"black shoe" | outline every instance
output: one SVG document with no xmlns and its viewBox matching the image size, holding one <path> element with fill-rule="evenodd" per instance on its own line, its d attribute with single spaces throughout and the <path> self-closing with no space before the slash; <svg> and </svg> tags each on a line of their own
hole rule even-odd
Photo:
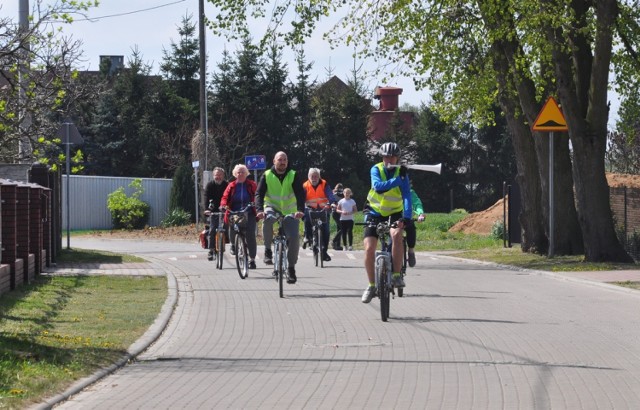
<svg viewBox="0 0 640 410">
<path fill-rule="evenodd" d="M 210 250 L 207 255 L 208 262 L 209 261 L 213 261 L 214 259 L 214 255 L 215 255 L 213 251 L 214 250 Z"/>
<path fill-rule="evenodd" d="M 334 248 L 333 249 L 337 251 L 342 251 L 343 249 L 343 247 L 338 245 L 339 246 L 334 246 Z"/>
<path fill-rule="evenodd" d="M 416 260 L 415 253 L 411 252 L 409 252 L 408 255 L 408 263 L 410 267 L 414 267 L 416 264 Z"/>
<path fill-rule="evenodd" d="M 257 269 L 256 264 L 254 260 L 250 260 L 248 264 L 248 269 Z"/>
<path fill-rule="evenodd" d="M 230 254 L 233 256 L 235 256 L 236 252 L 235 247 L 234 245 L 231 245 L 230 250 Z"/>
<path fill-rule="evenodd" d="M 264 263 L 268 265 L 272 265 L 273 264 L 272 257 L 272 253 L 271 249 L 265 249 L 264 256 Z"/>
<path fill-rule="evenodd" d="M 330 261 L 331 261 L 331 257 L 327 254 L 329 253 L 324 253 L 322 257 L 323 261 L 327 262 Z"/>
<path fill-rule="evenodd" d="M 297 282 L 296 271 L 295 273 L 295 268 L 291 267 L 289 267 L 288 270 L 288 274 L 287 283 L 291 284 L 295 284 Z"/>
<path fill-rule="evenodd" d="M 302 248 L 305 249 L 306 249 L 310 242 L 307 238 L 304 238 L 302 245 Z"/>
</svg>

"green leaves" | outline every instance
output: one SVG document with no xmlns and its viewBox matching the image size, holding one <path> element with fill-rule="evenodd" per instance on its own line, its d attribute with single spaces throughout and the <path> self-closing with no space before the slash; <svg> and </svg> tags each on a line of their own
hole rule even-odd
<svg viewBox="0 0 640 410">
<path fill-rule="evenodd" d="M 107 202 L 107 207 L 111 213 L 113 226 L 114 229 L 143 229 L 148 222 L 150 208 L 148 204 L 139 199 L 140 195 L 144 192 L 141 179 L 136 179 L 129 184 L 129 188 L 135 189 L 131 196 L 127 196 L 123 187 L 118 188 L 117 190 L 108 195 Z"/>
</svg>

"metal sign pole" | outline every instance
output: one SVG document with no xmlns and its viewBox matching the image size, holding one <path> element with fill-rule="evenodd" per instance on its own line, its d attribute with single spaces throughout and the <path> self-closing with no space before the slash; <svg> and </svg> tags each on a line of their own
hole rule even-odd
<svg viewBox="0 0 640 410">
<path fill-rule="evenodd" d="M 554 135 L 553 131 L 550 132 L 549 147 L 549 246 L 548 257 L 550 258 L 554 257 L 555 249 L 555 217 L 554 202 L 555 204 L 554 195 Z"/>
<path fill-rule="evenodd" d="M 544 104 L 532 126 L 532 131 L 545 132 L 550 132 L 549 145 L 549 204 L 549 230 L 548 237 L 549 241 L 548 258 L 553 257 L 555 252 L 555 236 L 554 177 L 554 131 L 568 131 L 568 124 L 559 106 L 554 98 L 550 95 Z"/>
<path fill-rule="evenodd" d="M 66 173 L 67 177 L 66 184 L 66 221 L 67 243 L 67 249 L 70 249 L 70 143 L 70 134 L 69 129 L 70 125 L 68 122 L 64 124 L 66 129 L 66 165 Z"/>
</svg>

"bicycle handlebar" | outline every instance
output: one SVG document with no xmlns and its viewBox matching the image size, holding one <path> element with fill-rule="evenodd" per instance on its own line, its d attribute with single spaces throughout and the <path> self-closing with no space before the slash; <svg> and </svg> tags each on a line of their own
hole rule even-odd
<svg viewBox="0 0 640 410">
<path fill-rule="evenodd" d="M 271 212 L 269 213 L 265 213 L 265 219 L 275 219 L 278 221 L 280 221 L 288 218 L 295 219 L 295 214 L 288 214 L 284 215 L 280 213 L 276 212 Z"/>
<path fill-rule="evenodd" d="M 373 219 L 375 220 L 371 220 L 364 222 L 355 222 L 354 225 L 361 226 L 377 227 L 381 225 L 385 226 L 389 226 L 389 228 L 397 228 L 397 225 L 400 220 L 397 220 L 390 224 L 388 218 L 387 220 Z M 416 221 L 416 219 L 412 217 L 411 221 Z M 403 219 L 406 225 L 407 221 Z"/>
<path fill-rule="evenodd" d="M 204 215 L 207 216 L 215 216 L 224 215 L 224 212 L 220 211 L 213 211 L 208 209 L 204 211 Z"/>
<path fill-rule="evenodd" d="M 254 207 L 254 204 L 252 203 L 248 203 L 243 209 L 235 211 L 229 210 L 228 209 L 229 214 L 233 215 L 234 214 L 239 214 L 247 212 L 252 208 Z"/>
</svg>

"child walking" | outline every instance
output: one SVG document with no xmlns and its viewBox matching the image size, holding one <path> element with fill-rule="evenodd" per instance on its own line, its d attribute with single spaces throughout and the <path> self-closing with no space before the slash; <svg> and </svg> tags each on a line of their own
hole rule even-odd
<svg viewBox="0 0 640 410">
<path fill-rule="evenodd" d="M 354 216 L 357 211 L 356 201 L 351 198 L 352 194 L 352 190 L 349 188 L 345 188 L 343 192 L 344 198 L 339 201 L 336 210 L 340 215 L 340 220 L 342 239 L 345 250 L 353 250 L 352 244 L 353 242 L 353 236 Z"/>
</svg>

